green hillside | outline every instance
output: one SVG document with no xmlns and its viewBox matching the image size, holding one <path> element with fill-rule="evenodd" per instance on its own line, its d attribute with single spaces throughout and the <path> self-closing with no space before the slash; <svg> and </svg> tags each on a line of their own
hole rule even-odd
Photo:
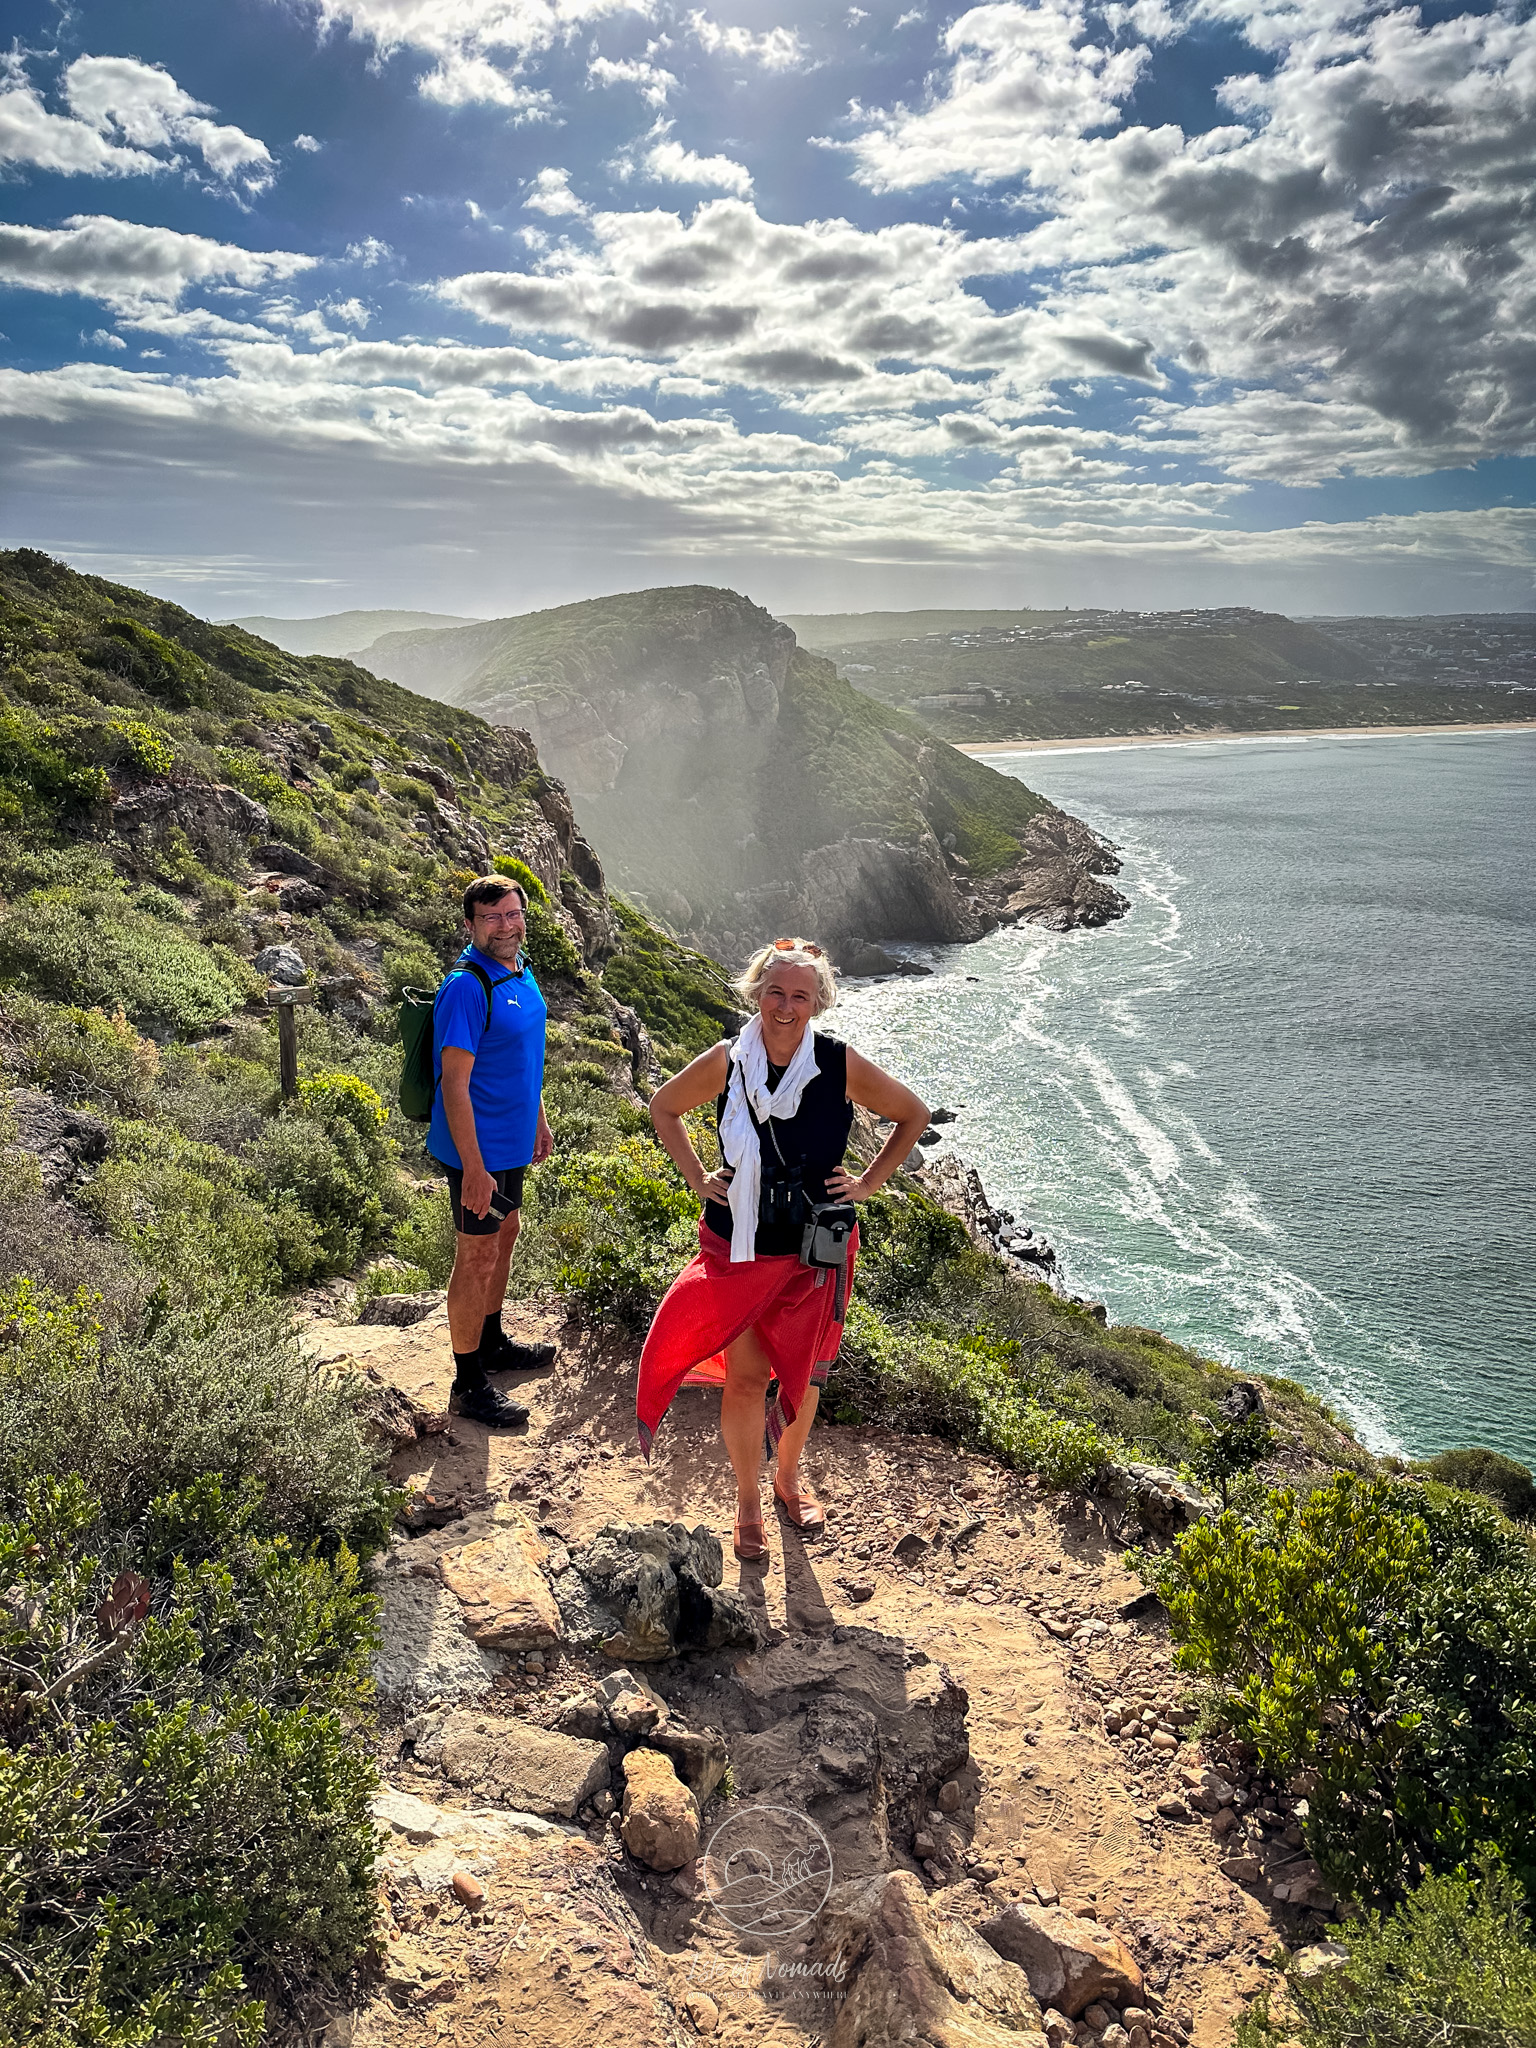
<svg viewBox="0 0 1536 2048">
<path fill-rule="evenodd" d="M 1019 859 L 1025 826 L 1048 806 L 1023 785 L 934 745 L 922 724 L 841 680 L 833 664 L 800 648 L 784 624 L 733 591 L 682 585 L 598 599 L 455 631 L 391 636 L 370 654 L 398 681 L 533 733 L 543 762 L 568 783 L 609 872 L 681 928 L 733 949 L 758 922 L 796 921 L 836 945 L 860 939 L 957 938 L 973 930 L 944 855 L 957 855 L 978 880 L 996 875 Z M 878 876 L 855 846 L 882 845 Z"/>
<path fill-rule="evenodd" d="M 1075 738 L 1114 734 L 1279 730 L 1395 723 L 1431 723 L 1535 716 L 1536 636 L 1528 620 L 1306 621 L 1236 608 L 1174 612 L 915 612 L 795 618 L 800 641 L 831 657 L 848 681 L 883 703 L 909 711 L 951 740 Z"/>
</svg>

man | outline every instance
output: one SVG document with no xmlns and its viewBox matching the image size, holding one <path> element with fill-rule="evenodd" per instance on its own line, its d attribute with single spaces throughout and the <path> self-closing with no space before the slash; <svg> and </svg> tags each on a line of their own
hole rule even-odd
<svg viewBox="0 0 1536 2048">
<path fill-rule="evenodd" d="M 548 1009 L 521 952 L 526 932 L 526 895 L 518 884 L 496 875 L 477 878 L 464 890 L 463 911 L 468 943 L 438 992 L 433 1019 L 434 1064 L 438 1082 L 426 1148 L 448 1176 L 457 1248 L 447 1301 L 455 1370 L 450 1411 L 497 1429 L 527 1422 L 529 1410 L 490 1386 L 488 1372 L 550 1365 L 556 1347 L 515 1343 L 501 1329 L 501 1315 L 513 1249 L 518 1238 L 525 1169 L 548 1158 L 554 1144 L 541 1099 Z"/>
</svg>

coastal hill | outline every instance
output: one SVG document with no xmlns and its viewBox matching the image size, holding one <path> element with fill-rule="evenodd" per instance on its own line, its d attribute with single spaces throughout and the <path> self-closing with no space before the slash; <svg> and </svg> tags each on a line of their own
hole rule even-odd
<svg viewBox="0 0 1536 2048">
<path fill-rule="evenodd" d="M 921 611 L 789 617 L 800 643 L 829 657 L 856 687 L 954 741 L 1271 730 L 1536 718 L 1536 613 L 1424 618 L 1298 620 L 1238 607 L 1151 613 L 1082 609 L 1062 611 Z"/>
<path fill-rule="evenodd" d="M 255 615 L 227 621 L 234 627 L 267 640 L 288 652 L 305 655 L 352 656 L 382 634 L 414 629 L 454 627 L 474 623 L 465 617 L 415 610 L 350 610 L 316 617 L 286 618 Z"/>
<path fill-rule="evenodd" d="M 631 1404 L 639 1342 L 661 1293 L 697 1246 L 698 1209 L 650 1132 L 646 1095 L 733 1020 L 726 976 L 611 890 L 580 815 L 522 733 L 20 550 L 0 555 L 0 1851 L 0 2040 L 133 2048 L 145 2039 L 414 2047 L 426 2037 L 573 2047 L 671 2048 L 692 2038 L 882 2043 L 915 2011 L 929 2039 L 985 2047 L 1224 2048 L 1240 2007 L 1252 2048 L 1364 2039 L 1409 1984 L 1403 2047 L 1487 2013 L 1483 2041 L 1530 2039 L 1536 1971 L 1519 1904 L 1531 1890 L 1536 1608 L 1531 1475 L 1488 1452 L 1449 1452 L 1416 1474 L 1379 1462 L 1303 1387 L 1235 1372 L 1065 1292 L 1035 1228 L 997 1210 L 942 1138 L 861 1209 L 857 1291 L 807 1461 L 831 1511 L 815 1542 L 771 1521 L 767 1570 L 723 1555 L 728 1509 L 712 1395 L 689 1389 L 642 1465 Z M 530 1426 L 498 1437 L 444 1412 L 453 1234 L 445 1189 L 397 1108 L 399 988 L 431 985 L 458 948 L 462 882 L 491 865 L 530 891 L 529 954 L 552 1011 L 545 1094 L 556 1150 L 529 1178 L 507 1324 L 561 1345 L 551 1373 L 519 1376 Z M 814 1820 L 837 1886 L 775 1959 L 713 1904 L 715 1829 L 766 1805 Z M 297 1075 L 280 1079 L 282 995 L 298 996 Z"/>
<path fill-rule="evenodd" d="M 1117 864 L 1096 837 L 1018 782 L 956 755 L 905 714 L 879 704 L 840 679 L 833 664 L 799 648 L 791 630 L 738 593 L 696 585 L 626 594 L 457 629 L 384 635 L 367 650 L 368 665 L 397 683 L 531 733 L 543 762 L 567 784 L 609 872 L 682 934 L 733 956 L 764 930 L 814 932 L 850 958 L 862 942 L 967 939 L 1012 915 L 1069 926 L 1119 915 L 1124 900 L 1095 877 Z"/>
</svg>

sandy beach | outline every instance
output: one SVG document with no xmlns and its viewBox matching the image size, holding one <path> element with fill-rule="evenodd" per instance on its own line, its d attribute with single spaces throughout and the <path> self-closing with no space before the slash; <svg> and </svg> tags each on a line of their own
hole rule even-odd
<svg viewBox="0 0 1536 2048">
<path fill-rule="evenodd" d="M 973 755 L 1045 752 L 1072 749 L 1171 746 L 1218 742 L 1256 742 L 1280 739 L 1363 738 L 1460 733 L 1468 734 L 1536 731 L 1536 718 L 1520 721 L 1482 722 L 1236 731 L 1220 727 L 1176 733 L 1108 735 L 1032 740 L 997 740 L 978 742 L 952 742 L 958 751 Z"/>
</svg>

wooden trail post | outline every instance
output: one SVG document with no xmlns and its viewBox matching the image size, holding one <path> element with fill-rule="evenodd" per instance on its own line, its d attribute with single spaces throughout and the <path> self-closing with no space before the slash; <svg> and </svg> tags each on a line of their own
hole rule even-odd
<svg viewBox="0 0 1536 2048">
<path fill-rule="evenodd" d="M 295 1098 L 298 1090 L 298 1060 L 295 1010 L 297 1006 L 313 1004 L 316 991 L 309 985 L 295 987 L 285 986 L 268 987 L 267 1001 L 277 1009 L 281 1092 L 285 1100 Z"/>
</svg>

